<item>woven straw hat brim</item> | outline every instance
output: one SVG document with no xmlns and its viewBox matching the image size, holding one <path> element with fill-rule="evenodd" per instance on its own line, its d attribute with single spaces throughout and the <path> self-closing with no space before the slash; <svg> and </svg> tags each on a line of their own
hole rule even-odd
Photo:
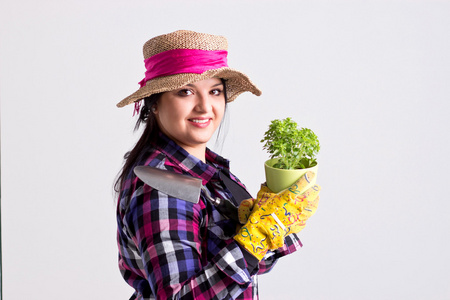
<svg viewBox="0 0 450 300">
<path fill-rule="evenodd" d="M 239 95 L 244 92 L 249 91 L 257 96 L 261 96 L 261 91 L 252 83 L 248 76 L 241 72 L 228 67 L 218 68 L 220 69 L 209 70 L 201 74 L 187 73 L 177 74 L 153 79 L 148 81 L 145 86 L 142 87 L 134 93 L 124 99 L 117 104 L 117 107 L 123 107 L 127 105 L 140 100 L 153 94 L 170 91 L 180 88 L 188 84 L 211 78 L 221 78 L 226 79 L 226 89 L 228 102 L 232 102 Z"/>
</svg>

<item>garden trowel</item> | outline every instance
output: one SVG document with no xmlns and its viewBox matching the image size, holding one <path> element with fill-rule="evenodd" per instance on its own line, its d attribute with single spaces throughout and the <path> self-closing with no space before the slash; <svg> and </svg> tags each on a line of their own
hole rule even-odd
<svg viewBox="0 0 450 300">
<path fill-rule="evenodd" d="M 148 166 L 138 166 L 134 168 L 134 172 L 138 178 L 151 187 L 173 197 L 186 201 L 194 203 L 198 203 L 200 195 L 203 191 L 203 196 L 212 203 L 214 204 L 219 212 L 232 220 L 239 221 L 238 216 L 238 208 L 231 203 L 230 201 L 210 196 L 209 191 L 202 185 L 202 181 L 201 179 L 156 168 Z"/>
</svg>

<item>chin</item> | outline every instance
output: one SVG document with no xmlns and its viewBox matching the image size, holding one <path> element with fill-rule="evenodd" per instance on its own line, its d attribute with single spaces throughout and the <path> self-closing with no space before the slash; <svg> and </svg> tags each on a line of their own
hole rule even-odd
<svg viewBox="0 0 450 300">
<path fill-rule="evenodd" d="M 209 142 L 210 139 L 212 138 L 213 134 L 205 134 L 201 135 L 198 135 L 192 138 L 192 141 L 196 143 L 203 144 Z"/>
</svg>

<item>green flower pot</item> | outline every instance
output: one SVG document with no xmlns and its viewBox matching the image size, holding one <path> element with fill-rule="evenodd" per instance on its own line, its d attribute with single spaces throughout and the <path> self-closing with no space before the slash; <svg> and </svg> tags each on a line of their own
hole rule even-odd
<svg viewBox="0 0 450 300">
<path fill-rule="evenodd" d="M 296 182 L 299 178 L 307 172 L 310 171 L 314 172 L 316 175 L 312 181 L 308 188 L 313 185 L 316 181 L 318 168 L 318 165 L 310 168 L 304 169 L 300 169 L 290 170 L 275 168 L 272 166 L 279 160 L 276 158 L 265 161 L 265 165 L 266 184 L 273 192 L 278 193 L 286 189 Z"/>
</svg>

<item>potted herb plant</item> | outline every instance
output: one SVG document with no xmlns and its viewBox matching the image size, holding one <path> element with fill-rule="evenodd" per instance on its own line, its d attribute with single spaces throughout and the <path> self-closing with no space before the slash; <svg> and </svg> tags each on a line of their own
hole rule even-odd
<svg viewBox="0 0 450 300">
<path fill-rule="evenodd" d="M 290 117 L 282 120 L 278 119 L 272 121 L 261 142 L 264 143 L 263 149 L 267 150 L 270 155 L 270 159 L 265 162 L 266 184 L 273 192 L 277 193 L 287 188 L 293 184 L 304 174 L 309 170 L 317 174 L 318 167 L 316 157 L 320 149 L 320 146 L 318 138 L 313 131 L 307 128 L 299 128 L 297 124 Z"/>
</svg>

